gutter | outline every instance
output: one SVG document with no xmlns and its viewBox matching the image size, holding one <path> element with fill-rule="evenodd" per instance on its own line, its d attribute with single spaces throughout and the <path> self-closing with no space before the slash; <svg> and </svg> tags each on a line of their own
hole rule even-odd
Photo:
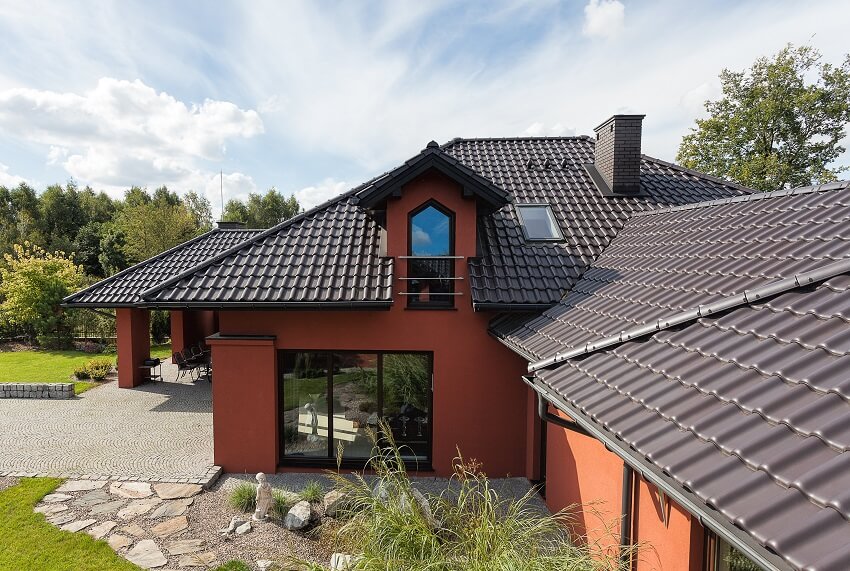
<svg viewBox="0 0 850 571">
<path fill-rule="evenodd" d="M 530 375 L 521 377 L 524 382 L 560 410 L 566 413 L 591 436 L 603 443 L 606 448 L 618 456 L 638 475 L 661 490 L 683 508 L 698 518 L 701 525 L 723 538 L 754 562 L 767 571 L 790 571 L 794 569 L 786 561 L 757 542 L 753 537 L 734 525 L 719 512 L 706 505 L 698 496 L 686 490 L 672 478 L 656 466 L 648 462 L 644 457 L 610 433 L 561 396 L 553 392 L 539 379 Z"/>
<path fill-rule="evenodd" d="M 810 285 L 850 271 L 850 257 L 821 267 L 815 270 L 798 274 L 792 277 L 778 280 L 759 287 L 681 312 L 665 318 L 660 318 L 653 322 L 622 331 L 620 334 L 603 338 L 536 362 L 529 364 L 528 371 L 533 372 L 580 356 L 627 342 L 675 326 L 694 321 L 700 318 L 745 305 L 762 301 L 767 298 L 801 287 Z"/>
</svg>

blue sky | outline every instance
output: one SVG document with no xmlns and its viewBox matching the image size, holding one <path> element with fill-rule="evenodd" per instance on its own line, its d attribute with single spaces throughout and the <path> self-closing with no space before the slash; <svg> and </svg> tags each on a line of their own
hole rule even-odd
<svg viewBox="0 0 850 571">
<path fill-rule="evenodd" d="M 743 69 L 759 56 L 774 53 L 786 43 L 812 43 L 836 64 L 847 50 L 846 22 L 850 20 L 850 3 L 843 1 L 690 2 L 609 0 L 469 2 L 447 1 L 329 2 L 225 1 L 59 2 L 0 0 L 0 33 L 4 46 L 0 60 L 0 185 L 26 180 L 37 188 L 71 179 L 118 196 L 131 184 L 202 192 L 218 207 L 219 171 L 223 171 L 226 199 L 273 186 L 311 206 L 407 159 L 433 139 L 442 142 L 455 137 L 584 134 L 616 111 L 646 113 L 643 150 L 648 154 L 672 161 L 680 139 L 702 112 L 702 102 L 719 94 L 718 74 L 723 67 Z"/>
</svg>

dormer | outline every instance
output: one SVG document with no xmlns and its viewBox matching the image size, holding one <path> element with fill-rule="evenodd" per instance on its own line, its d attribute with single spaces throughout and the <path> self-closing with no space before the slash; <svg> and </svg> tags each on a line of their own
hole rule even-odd
<svg viewBox="0 0 850 571">
<path fill-rule="evenodd" d="M 452 309 L 471 305 L 468 300 L 465 305 L 459 300 L 469 295 L 466 259 L 477 255 L 477 217 L 503 207 L 509 200 L 508 195 L 490 181 L 480 176 L 445 153 L 432 141 L 421 153 L 363 190 L 358 196 L 360 206 L 381 213 L 380 219 L 385 228 L 386 255 L 396 259 L 394 296 L 398 305 L 411 309 Z"/>
</svg>

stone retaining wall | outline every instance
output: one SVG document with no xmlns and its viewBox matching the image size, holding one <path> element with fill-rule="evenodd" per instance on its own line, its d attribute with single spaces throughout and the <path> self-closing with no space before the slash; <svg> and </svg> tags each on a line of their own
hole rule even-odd
<svg viewBox="0 0 850 571">
<path fill-rule="evenodd" d="M 69 399 L 74 397 L 74 383 L 0 383 L 0 399 L 5 398 L 27 398 L 50 399 Z"/>
</svg>

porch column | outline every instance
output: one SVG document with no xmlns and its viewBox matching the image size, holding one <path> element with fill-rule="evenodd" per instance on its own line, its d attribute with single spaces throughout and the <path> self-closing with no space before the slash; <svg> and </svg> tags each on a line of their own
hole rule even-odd
<svg viewBox="0 0 850 571">
<path fill-rule="evenodd" d="M 171 351 L 172 353 L 182 352 L 186 346 L 185 331 L 185 311 L 181 310 L 170 311 L 170 329 Z"/>
<path fill-rule="evenodd" d="M 274 336 L 236 336 L 216 334 L 206 339 L 212 350 L 213 380 L 212 387 L 213 399 L 214 462 L 228 472 L 236 473 L 277 472 L 279 443 L 277 357 Z"/>
<path fill-rule="evenodd" d="M 116 313 L 119 388 L 130 388 L 140 385 L 143 381 L 143 370 L 138 367 L 150 356 L 150 315 L 147 309 L 117 308 Z"/>
</svg>

